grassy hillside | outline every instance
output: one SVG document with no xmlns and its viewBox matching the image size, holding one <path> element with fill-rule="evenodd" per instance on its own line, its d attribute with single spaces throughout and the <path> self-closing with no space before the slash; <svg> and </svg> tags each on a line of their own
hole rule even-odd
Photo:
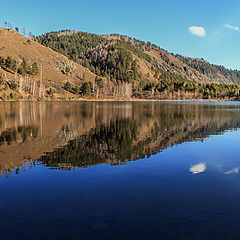
<svg viewBox="0 0 240 240">
<path fill-rule="evenodd" d="M 78 83 L 83 83 L 87 79 L 94 82 L 95 76 L 92 72 L 57 52 L 23 36 L 13 30 L 4 29 L 0 27 L 0 97 L 2 100 L 15 99 L 42 99 L 51 98 L 54 94 L 56 99 L 72 95 L 63 89 L 63 87 L 67 80 L 73 84 Z M 48 93 L 50 89 L 51 94 Z"/>
</svg>

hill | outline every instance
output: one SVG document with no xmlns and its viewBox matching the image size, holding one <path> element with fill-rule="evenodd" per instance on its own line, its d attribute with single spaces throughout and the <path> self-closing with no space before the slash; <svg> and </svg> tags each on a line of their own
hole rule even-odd
<svg viewBox="0 0 240 240">
<path fill-rule="evenodd" d="M 64 55 L 87 68 L 101 78 L 107 79 L 111 82 L 126 83 L 132 83 L 133 86 L 131 94 L 136 97 L 150 98 L 172 98 L 176 99 L 197 98 L 213 98 L 237 96 L 239 92 L 238 86 L 240 83 L 240 71 L 226 69 L 222 66 L 213 65 L 201 59 L 193 59 L 172 54 L 161 48 L 148 42 L 147 43 L 129 37 L 116 34 L 108 35 L 98 35 L 75 31 L 60 31 L 45 34 L 36 38 L 38 42 Z M 115 94 L 117 90 L 112 89 Z M 230 85 L 237 85 L 235 88 Z"/>
<path fill-rule="evenodd" d="M 222 66 L 213 65 L 201 59 L 193 59 L 177 55 L 171 54 L 155 45 L 117 34 L 107 35 L 99 35 L 76 31 L 63 31 L 47 33 L 32 40 L 25 37 L 13 30 L 0 28 L 0 100 L 67 100 L 91 98 L 111 99 L 128 98 L 163 99 L 235 99 L 239 97 L 240 87 L 240 72 L 227 69 Z"/>
<path fill-rule="evenodd" d="M 38 99 L 45 98 L 51 94 L 46 93 L 52 88 L 52 94 L 56 93 L 56 97 L 59 96 L 64 97 L 67 93 L 62 86 L 67 80 L 73 84 L 77 82 L 84 82 L 85 78 L 91 81 L 95 80 L 95 75 L 85 68 L 57 52 L 23 36 L 15 31 L 10 29 L 4 29 L 0 27 L 0 73 L 1 77 L 0 96 L 3 100 L 11 99 L 10 95 L 19 98 Z M 34 64 L 35 66 L 35 72 L 34 69 Z"/>
</svg>

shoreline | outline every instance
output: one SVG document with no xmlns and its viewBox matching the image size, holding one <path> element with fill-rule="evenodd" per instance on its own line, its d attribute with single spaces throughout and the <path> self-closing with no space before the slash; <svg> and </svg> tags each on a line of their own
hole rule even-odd
<svg viewBox="0 0 240 240">
<path fill-rule="evenodd" d="M 5 100 L 7 101 L 0 100 L 0 102 L 44 102 L 229 102 L 238 101 L 240 100 L 224 99 L 188 99 L 184 100 L 180 99 L 143 99 L 133 98 L 123 99 L 117 98 L 119 99 L 112 98 L 98 99 L 94 98 L 92 99 L 81 98 L 77 99 L 68 99 L 64 100 L 56 99 L 49 100 L 51 99 L 43 100 Z"/>
<path fill-rule="evenodd" d="M 81 101 L 98 102 L 217 102 L 222 101 L 220 102 L 229 101 L 239 101 L 237 100 L 232 100 L 214 99 L 191 99 L 193 100 L 188 99 L 184 100 L 172 99 L 173 100 L 169 99 L 84 99 L 80 100 L 68 100 L 71 101 Z"/>
</svg>

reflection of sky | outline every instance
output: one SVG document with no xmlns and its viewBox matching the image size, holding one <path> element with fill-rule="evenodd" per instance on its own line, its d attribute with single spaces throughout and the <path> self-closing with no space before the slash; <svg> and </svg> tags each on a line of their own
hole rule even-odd
<svg viewBox="0 0 240 240">
<path fill-rule="evenodd" d="M 236 175 L 240 172 L 239 153 L 239 148 L 238 144 L 240 139 L 240 130 L 228 130 L 223 135 L 219 135 L 211 136 L 205 139 L 203 143 L 198 142 L 186 143 L 182 144 L 183 150 L 188 150 L 188 160 L 190 161 L 186 167 L 191 173 L 196 174 L 201 173 L 206 171 L 206 164 L 208 169 L 208 173 L 215 174 L 227 175 L 231 175 L 235 174 Z M 191 157 L 194 161 L 190 160 Z"/>
</svg>

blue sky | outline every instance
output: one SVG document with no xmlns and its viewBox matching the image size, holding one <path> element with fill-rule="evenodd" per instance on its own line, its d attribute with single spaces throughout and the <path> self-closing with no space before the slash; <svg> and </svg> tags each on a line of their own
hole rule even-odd
<svg viewBox="0 0 240 240">
<path fill-rule="evenodd" d="M 203 58 L 212 63 L 223 65 L 229 68 L 240 69 L 240 16 L 239 12 L 240 8 L 240 1 L 235 1 L 231 0 L 227 1 L 205 0 L 198 1 L 188 0 L 174 0 L 170 1 L 154 0 L 143 1 L 127 0 L 115 1 L 93 0 L 89 1 L 75 0 L 62 1 L 50 0 L 33 1 L 23 0 L 12 0 L 10 5 L 7 0 L 1 3 L 0 20 L 2 27 L 4 21 L 10 22 L 13 26 L 24 27 L 29 31 L 36 35 L 47 32 L 65 29 L 69 29 L 85 31 L 100 34 L 118 33 L 131 36 L 144 41 L 149 41 L 171 52 L 178 53 L 187 56 Z M 194 35 L 188 29 L 193 26 L 201 27 L 200 34 L 204 35 L 205 30 L 205 36 Z"/>
</svg>

